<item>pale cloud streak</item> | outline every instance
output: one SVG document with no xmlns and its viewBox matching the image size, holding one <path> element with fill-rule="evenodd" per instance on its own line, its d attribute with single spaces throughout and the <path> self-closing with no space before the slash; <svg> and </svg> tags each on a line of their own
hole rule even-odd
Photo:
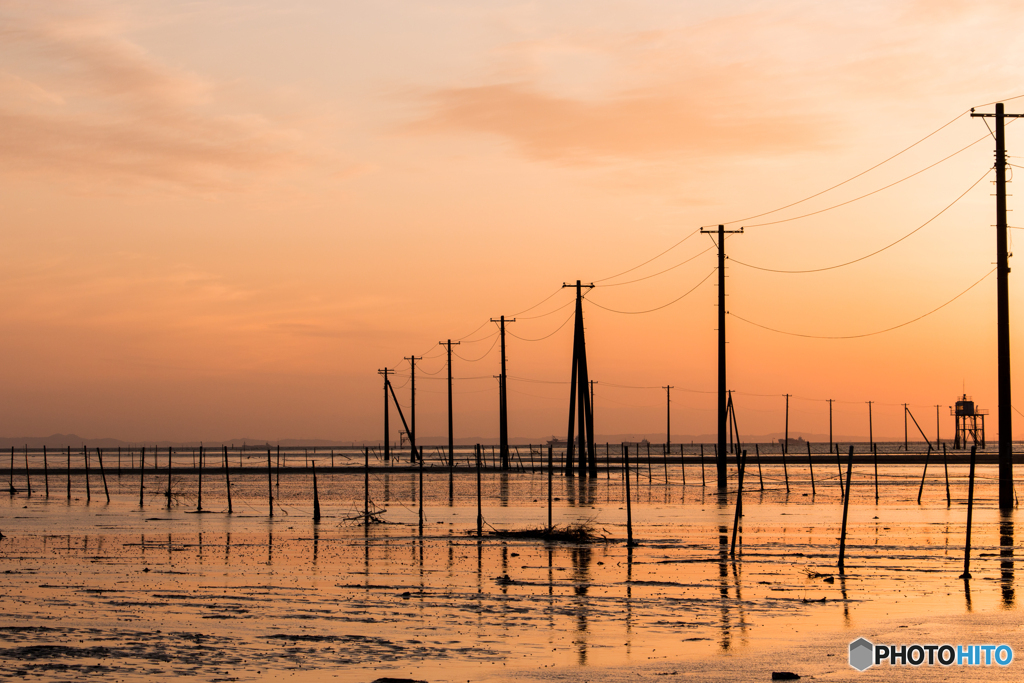
<svg viewBox="0 0 1024 683">
<path fill-rule="evenodd" d="M 202 188 L 228 188 L 242 175 L 283 169 L 299 161 L 301 138 L 296 132 L 254 112 L 230 111 L 217 84 L 196 74 L 167 65 L 121 34 L 123 27 L 108 17 L 85 15 L 51 3 L 9 3 L 0 8 L 0 172 L 63 174 L 91 180 L 144 180 Z"/>
</svg>

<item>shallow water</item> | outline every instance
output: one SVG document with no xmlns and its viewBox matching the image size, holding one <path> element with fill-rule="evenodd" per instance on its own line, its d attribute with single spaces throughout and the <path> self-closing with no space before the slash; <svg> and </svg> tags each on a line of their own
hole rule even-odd
<svg viewBox="0 0 1024 683">
<path fill-rule="evenodd" d="M 294 676 L 361 681 L 388 675 L 440 680 L 613 678 L 626 670 L 630 677 L 695 676 L 766 664 L 765 655 L 802 643 L 819 647 L 798 663 L 803 673 L 823 677 L 863 676 L 846 665 L 846 642 L 893 629 L 935 623 L 934 638 L 996 619 L 993 636 L 1020 637 L 1016 614 L 1014 538 L 1017 516 L 995 510 L 995 466 L 978 466 L 970 584 L 961 581 L 966 514 L 966 468 L 960 461 L 950 466 L 950 506 L 941 465 L 931 465 L 920 506 L 917 502 L 921 466 L 886 466 L 880 474 L 878 505 L 871 467 L 854 468 L 845 573 L 836 570 L 842 513 L 838 467 L 817 468 L 814 494 L 805 467 L 789 466 L 789 494 L 781 466 L 762 466 L 763 493 L 755 467 L 747 463 L 742 531 L 730 556 L 736 496 L 734 480 L 726 497 L 700 485 L 698 469 L 682 473 L 641 467 L 631 478 L 633 533 L 640 546 L 627 548 L 622 476 L 580 481 L 554 477 L 554 522 L 589 521 L 606 540 L 584 545 L 476 536 L 476 479 L 471 473 L 426 473 L 423 529 L 419 529 L 418 473 L 372 473 L 368 498 L 386 523 L 363 526 L 357 518 L 364 502 L 362 473 L 318 474 L 323 520 L 312 523 L 311 475 L 287 471 L 271 481 L 275 515 L 269 518 L 267 476 L 233 473 L 230 516 L 222 478 L 204 479 L 201 515 L 195 475 L 173 478 L 170 510 L 164 476 L 147 476 L 143 509 L 139 509 L 139 477 L 108 475 L 109 505 L 95 476 L 87 504 L 83 478 L 75 475 L 69 502 L 64 477 L 50 476 L 50 499 L 16 481 L 20 493 L 0 499 L 0 564 L 4 613 L 0 626 L 0 675 L 45 679 L 108 677 L 129 681 L 184 676 L 208 680 L 254 680 Z M 547 524 L 547 476 L 540 473 L 487 473 L 483 475 L 483 516 L 489 529 L 523 529 Z M 1013 666 L 984 675 L 1013 674 Z"/>
</svg>

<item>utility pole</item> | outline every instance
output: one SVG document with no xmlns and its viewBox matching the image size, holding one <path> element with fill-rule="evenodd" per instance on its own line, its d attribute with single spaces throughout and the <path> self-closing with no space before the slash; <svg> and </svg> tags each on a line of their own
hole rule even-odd
<svg viewBox="0 0 1024 683">
<path fill-rule="evenodd" d="M 491 318 L 491 322 L 500 322 L 500 330 L 501 362 L 499 405 L 500 415 L 500 455 L 501 469 L 506 470 L 510 469 L 508 434 L 507 405 L 507 383 L 505 333 L 506 318 L 502 316 L 497 320 Z M 506 322 L 515 322 L 514 318 Z"/>
<path fill-rule="evenodd" d="M 670 445 L 671 441 L 670 430 L 670 392 L 672 385 L 668 385 L 661 388 L 666 388 L 666 453 L 671 454 L 671 449 Z"/>
<path fill-rule="evenodd" d="M 416 446 L 415 435 L 416 437 L 416 408 L 415 385 L 415 362 L 423 358 L 413 356 L 404 358 L 410 361 L 411 371 L 411 401 L 409 435 L 412 457 L 410 462 L 416 462 L 420 455 Z"/>
<path fill-rule="evenodd" d="M 394 374 L 395 370 L 385 368 L 381 370 L 378 370 L 378 374 L 384 376 L 384 458 L 385 462 L 389 462 L 390 458 L 389 433 L 389 414 L 388 393 L 389 375 Z"/>
<path fill-rule="evenodd" d="M 593 284 L 583 284 L 578 279 L 575 284 L 563 283 L 563 287 L 576 287 L 576 303 L 574 327 L 573 350 L 571 366 L 570 396 L 565 475 L 570 477 L 574 476 L 573 467 L 573 456 L 576 439 L 574 419 L 578 418 L 578 468 L 580 477 L 597 476 L 596 455 L 594 441 L 593 413 L 592 406 L 593 401 L 592 392 L 588 395 L 587 386 L 590 382 L 587 362 L 582 304 L 582 288 L 593 288 Z"/>
<path fill-rule="evenodd" d="M 998 405 L 999 441 L 999 506 L 1001 510 L 1013 509 L 1012 415 L 1010 361 L 1010 340 L 1008 290 L 1009 259 L 1007 234 L 1005 172 L 1007 165 L 1005 147 L 1004 118 L 1021 118 L 1023 114 L 1004 114 L 1004 103 L 996 103 L 994 115 L 971 112 L 971 117 L 995 117 L 995 159 L 997 202 L 996 210 L 997 302 Z"/>
<path fill-rule="evenodd" d="M 454 461 L 453 413 L 452 386 L 452 368 L 451 359 L 452 353 L 451 349 L 452 345 L 460 345 L 460 342 L 452 342 L 450 339 L 445 342 L 439 342 L 439 345 L 447 346 L 448 392 L 448 434 L 449 456 L 449 468 L 453 467 Z"/>
<path fill-rule="evenodd" d="M 726 234 L 743 233 L 743 229 L 726 231 L 723 225 L 719 225 L 717 230 L 700 229 L 702 233 L 712 235 L 717 234 L 718 257 L 718 440 L 716 464 L 717 468 L 717 485 L 720 492 L 727 489 L 726 435 L 728 428 L 727 415 L 726 376 L 726 332 L 725 317 L 727 312 L 725 308 L 725 257 L 724 243 Z"/>
<path fill-rule="evenodd" d="M 869 409 L 869 444 L 873 450 L 873 435 L 872 412 L 872 405 L 873 401 L 867 401 Z"/>
<path fill-rule="evenodd" d="M 832 448 L 832 444 L 834 443 L 833 436 L 833 410 L 832 412 L 833 404 L 834 399 L 827 399 L 829 406 L 829 431 L 830 453 Z"/>
</svg>

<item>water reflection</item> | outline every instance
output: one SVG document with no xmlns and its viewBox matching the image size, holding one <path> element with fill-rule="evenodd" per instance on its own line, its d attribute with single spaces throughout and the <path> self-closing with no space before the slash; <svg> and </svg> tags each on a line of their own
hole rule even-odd
<svg viewBox="0 0 1024 683">
<path fill-rule="evenodd" d="M 590 582 L 591 549 L 585 545 L 571 549 L 571 562 L 573 570 L 574 591 L 576 599 L 577 663 L 582 666 L 587 664 L 588 632 L 589 604 L 588 593 Z"/>
<path fill-rule="evenodd" d="M 509 472 L 502 470 L 499 476 L 499 503 L 500 507 L 508 507 L 509 497 Z"/>
<path fill-rule="evenodd" d="M 1002 604 L 1005 609 L 1012 609 L 1014 605 L 1014 561 L 1013 544 L 1014 528 L 1011 513 L 1005 511 L 1001 513 L 1000 526 L 1000 585 L 1002 596 Z"/>
<path fill-rule="evenodd" d="M 729 538 L 728 527 L 724 525 L 718 526 L 719 534 L 719 560 L 718 564 L 719 576 L 719 598 L 721 617 L 721 633 L 720 648 L 724 651 L 728 651 L 731 646 L 731 623 L 729 609 L 729 581 L 728 566 Z M 718 504 L 722 505 L 724 497 L 720 495 Z"/>
</svg>

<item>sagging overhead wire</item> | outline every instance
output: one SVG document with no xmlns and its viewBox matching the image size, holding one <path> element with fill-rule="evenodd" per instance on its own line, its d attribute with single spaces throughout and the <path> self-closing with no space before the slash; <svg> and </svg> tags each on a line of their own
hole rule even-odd
<svg viewBox="0 0 1024 683">
<path fill-rule="evenodd" d="M 812 269 L 790 270 L 769 268 L 746 263 L 732 257 L 728 258 L 730 262 L 753 269 L 768 272 L 787 274 L 800 274 L 813 273 L 836 269 L 857 263 L 872 257 L 885 251 L 907 239 L 937 219 L 958 202 L 987 177 L 992 169 L 986 169 L 985 173 L 966 190 L 938 212 L 918 227 L 888 245 L 868 254 L 853 260 L 830 266 Z"/>
<path fill-rule="evenodd" d="M 845 185 L 873 171 L 914 148 L 940 132 L 958 120 L 971 110 L 965 110 L 951 119 L 947 122 L 927 135 L 912 144 L 889 157 L 865 170 L 845 180 L 804 198 L 790 203 L 775 209 L 743 218 L 725 222 L 724 225 L 740 223 L 770 215 L 798 205 L 820 196 Z M 702 226 L 708 228 L 717 226 Z"/>
<path fill-rule="evenodd" d="M 635 315 L 648 313 L 663 309 L 676 303 L 690 294 L 698 288 L 716 272 L 717 268 L 714 269 L 692 288 L 677 298 L 667 303 L 657 307 L 640 311 L 622 311 L 606 307 L 589 298 L 586 298 L 587 301 L 597 307 L 607 311 L 619 314 L 624 314 Z"/>
<path fill-rule="evenodd" d="M 548 338 L 552 336 L 562 329 L 575 315 L 575 311 L 573 311 L 555 330 L 548 334 L 539 338 L 525 338 L 515 334 L 509 330 L 505 330 L 508 334 L 520 340 L 530 342 L 540 341 Z"/>
<path fill-rule="evenodd" d="M 642 267 L 650 263 L 673 250 L 695 235 L 699 233 L 699 229 L 697 229 L 687 235 L 682 239 L 665 250 L 640 264 L 614 275 L 592 281 L 594 284 L 619 277 Z"/>
<path fill-rule="evenodd" d="M 996 268 L 992 268 L 987 274 L 951 299 L 932 310 L 911 320 L 902 323 L 885 329 L 872 332 L 852 335 L 817 335 L 798 333 L 781 330 L 754 322 L 729 311 L 727 314 L 753 326 L 773 332 L 790 336 L 815 339 L 829 339 L 836 340 L 861 338 L 883 334 L 909 325 L 933 314 L 949 305 L 967 293 L 995 272 Z"/>
<path fill-rule="evenodd" d="M 822 209 L 798 216 L 767 222 L 748 225 L 744 225 L 744 228 L 761 227 L 794 221 L 813 216 L 856 202 L 893 187 L 927 171 L 950 159 L 985 140 L 988 136 L 983 136 L 977 140 L 936 162 L 928 166 L 887 185 L 852 199 Z"/>
<path fill-rule="evenodd" d="M 542 318 L 555 313 L 563 309 L 570 304 L 574 303 L 574 299 L 571 299 L 566 302 L 560 306 L 545 313 L 534 316 L 514 316 L 512 317 L 517 317 L 521 320 L 529 320 Z"/>
<path fill-rule="evenodd" d="M 685 260 L 671 267 L 656 273 L 629 281 L 600 285 L 602 287 L 612 287 L 626 285 L 649 279 L 671 271 L 694 260 L 700 256 L 715 248 L 714 245 Z"/>
<path fill-rule="evenodd" d="M 545 303 L 552 298 L 561 292 L 564 288 L 560 287 L 550 295 L 545 298 L 536 304 L 519 312 L 513 314 L 508 317 L 518 317 L 522 314 L 530 311 L 536 308 Z"/>
<path fill-rule="evenodd" d="M 453 349 L 452 351 L 453 355 L 454 355 L 465 362 L 477 362 L 487 357 L 495 347 L 498 341 L 498 337 L 497 332 L 494 336 L 495 338 L 491 345 L 485 353 L 477 358 L 473 359 L 465 358 L 460 355 Z"/>
</svg>

